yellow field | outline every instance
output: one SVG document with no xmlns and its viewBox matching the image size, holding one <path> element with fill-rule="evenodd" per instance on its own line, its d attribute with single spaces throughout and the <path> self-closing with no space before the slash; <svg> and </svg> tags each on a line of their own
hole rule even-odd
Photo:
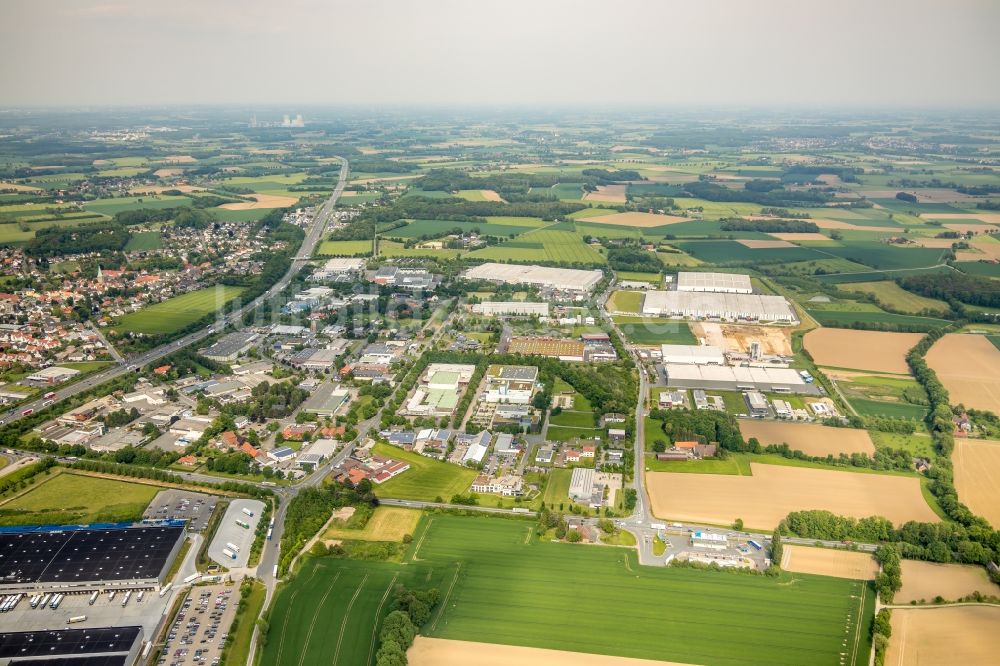
<svg viewBox="0 0 1000 666">
<path fill-rule="evenodd" d="M 848 283 L 837 286 L 842 290 L 874 295 L 879 301 L 899 310 L 914 314 L 918 314 L 925 310 L 930 310 L 940 312 L 949 310 L 948 304 L 942 301 L 925 297 L 906 291 L 893 281 L 879 281 L 875 282 Z M 996 245 L 1000 248 L 1000 242 Z"/>
<path fill-rule="evenodd" d="M 878 565 L 872 554 L 853 551 L 784 544 L 781 568 L 787 571 L 861 580 L 873 580 L 878 572 Z"/>
<path fill-rule="evenodd" d="M 957 664 L 972 666 L 995 664 L 1000 650 L 1000 608 L 984 606 L 941 606 L 919 609 L 894 609 L 892 613 L 892 634 L 886 655 L 885 666 L 904 666 L 914 664 L 921 666 L 950 666 Z"/>
<path fill-rule="evenodd" d="M 795 247 L 795 245 L 785 240 L 768 240 L 746 239 L 741 239 L 736 241 L 745 247 L 752 249 L 774 249 Z"/>
<path fill-rule="evenodd" d="M 804 338 L 805 349 L 809 351 L 817 365 L 901 374 L 908 374 L 909 370 L 905 360 L 906 353 L 924 336 L 918 333 L 899 333 L 827 328 L 818 328 L 807 333 Z"/>
<path fill-rule="evenodd" d="M 756 529 L 772 529 L 792 511 L 817 509 L 857 518 L 880 515 L 898 525 L 908 521 L 940 522 L 922 497 L 918 478 L 910 477 L 751 463 L 752 476 L 658 472 L 646 473 L 653 512 L 658 518 L 690 522 L 726 525 L 741 517 L 747 526 Z"/>
<path fill-rule="evenodd" d="M 412 535 L 421 516 L 421 512 L 417 510 L 379 505 L 363 529 L 348 529 L 334 525 L 329 528 L 323 535 L 323 539 L 343 539 L 373 541 L 402 541 L 404 535 Z"/>
<path fill-rule="evenodd" d="M 432 638 L 417 636 L 407 655 L 409 665 L 414 666 L 468 666 L 472 664 L 479 666 L 508 666 L 515 664 L 522 666 L 686 666 L 675 662 L 658 661 L 603 655 L 552 650 L 547 649 Z"/>
<path fill-rule="evenodd" d="M 220 208 L 228 210 L 245 210 L 263 208 L 280 208 L 290 206 L 296 203 L 298 199 L 294 197 L 260 194 L 254 194 L 249 196 L 256 200 L 252 202 L 229 203 L 221 205 Z"/>
<path fill-rule="evenodd" d="M 832 238 L 817 232 L 773 232 L 768 234 L 780 240 L 791 241 L 804 241 L 831 242 Z"/>
<path fill-rule="evenodd" d="M 755 436 L 762 445 L 787 443 L 792 450 L 799 450 L 809 455 L 816 456 L 836 455 L 840 453 L 863 453 L 874 455 L 875 447 L 867 431 L 861 429 L 828 427 L 819 424 L 778 421 L 765 421 L 754 419 L 739 420 L 739 427 L 745 439 Z"/>
<path fill-rule="evenodd" d="M 1000 442 L 985 440 L 970 440 L 958 437 L 953 455 L 955 482 L 960 501 L 967 505 L 973 512 L 987 519 L 994 528 L 1000 528 Z"/>
<path fill-rule="evenodd" d="M 587 193 L 583 196 L 584 200 L 610 203 L 626 203 L 626 193 L 627 185 L 623 184 L 613 184 L 611 185 L 598 185 L 596 191 Z"/>
<path fill-rule="evenodd" d="M 950 393 L 950 403 L 1000 413 L 1000 351 L 985 336 L 964 334 L 947 334 L 937 341 L 926 354 L 926 361 Z"/>
<path fill-rule="evenodd" d="M 583 218 L 587 223 L 591 223 L 626 226 L 640 228 L 649 228 L 689 221 L 689 218 L 670 215 L 662 215 L 639 212 L 628 212 L 626 213 L 617 213 L 606 215 L 599 215 Z"/>
<path fill-rule="evenodd" d="M 931 603 L 937 595 L 948 601 L 955 601 L 977 591 L 985 595 L 1000 596 L 1000 586 L 991 581 L 984 567 L 971 565 L 953 564 L 943 564 L 913 560 L 902 560 L 902 588 L 895 594 L 894 603 L 903 604 L 923 600 Z"/>
</svg>

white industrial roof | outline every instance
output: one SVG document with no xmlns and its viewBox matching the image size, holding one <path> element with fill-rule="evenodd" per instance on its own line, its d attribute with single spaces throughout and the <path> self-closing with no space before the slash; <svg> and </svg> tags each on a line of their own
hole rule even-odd
<svg viewBox="0 0 1000 666">
<path fill-rule="evenodd" d="M 485 263 L 468 269 L 465 274 L 466 279 L 479 280 L 486 280 L 511 284 L 531 284 L 559 289 L 589 291 L 604 277 L 601 270 L 583 270 L 512 264 Z"/>
<path fill-rule="evenodd" d="M 678 272 L 677 290 L 686 291 L 708 291 L 752 293 L 752 287 L 749 275 L 743 274 L 708 272 Z"/>
<path fill-rule="evenodd" d="M 663 364 L 668 376 L 668 382 L 683 380 L 715 381 L 724 382 L 736 382 L 748 384 L 758 384 L 801 385 L 805 383 L 796 370 L 786 368 L 738 367 L 707 365 L 675 364 Z"/>
<path fill-rule="evenodd" d="M 665 316 L 678 316 L 737 319 L 758 319 L 768 321 L 797 321 L 796 315 L 784 297 L 771 295 L 668 291 L 657 290 L 646 292 L 644 297 L 642 311 L 644 315 Z"/>
<path fill-rule="evenodd" d="M 724 362 L 724 356 L 723 351 L 720 347 L 708 345 L 684 345 L 662 344 L 661 349 L 662 358 L 664 362 L 683 363 L 716 363 L 720 364 Z"/>
</svg>

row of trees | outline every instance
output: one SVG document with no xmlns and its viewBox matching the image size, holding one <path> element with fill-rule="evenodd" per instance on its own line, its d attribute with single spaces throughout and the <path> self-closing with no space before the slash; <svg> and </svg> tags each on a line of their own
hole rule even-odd
<svg viewBox="0 0 1000 666">
<path fill-rule="evenodd" d="M 411 590 L 402 585 L 397 585 L 394 590 L 392 603 L 388 614 L 382 624 L 382 629 L 379 635 L 379 648 L 376 654 L 376 666 L 404 666 L 408 663 L 406 653 L 413 642 L 421 627 L 429 621 L 433 610 L 440 601 L 440 593 L 436 587 L 425 590 Z"/>
<path fill-rule="evenodd" d="M 904 278 L 900 282 L 900 286 L 906 290 L 926 297 L 949 301 L 957 301 L 967 304 L 993 308 L 1000 307 L 1000 282 L 984 277 L 970 275 L 956 271 L 927 274 Z"/>
<path fill-rule="evenodd" d="M 794 233 L 819 232 L 819 228 L 814 222 L 798 219 L 780 219 L 748 220 L 741 218 L 727 218 L 721 221 L 720 228 L 724 231 L 748 231 Z"/>
</svg>

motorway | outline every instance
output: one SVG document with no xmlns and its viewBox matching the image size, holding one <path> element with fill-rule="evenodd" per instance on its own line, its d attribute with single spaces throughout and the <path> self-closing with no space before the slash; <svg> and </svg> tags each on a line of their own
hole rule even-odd
<svg viewBox="0 0 1000 666">
<path fill-rule="evenodd" d="M 239 323 L 245 314 L 254 310 L 264 302 L 283 291 L 311 257 L 313 252 L 334 212 L 337 200 L 341 195 L 347 183 L 348 160 L 341 158 L 342 163 L 338 182 L 331 196 L 317 212 L 302 244 L 285 275 L 269 289 L 250 302 L 228 313 L 220 313 L 220 317 L 210 326 L 188 334 L 174 341 L 128 358 L 125 362 L 86 377 L 64 388 L 56 390 L 54 396 L 48 399 L 40 398 L 30 403 L 20 405 L 0 416 L 0 424 L 10 423 L 23 417 L 23 412 L 27 410 L 36 411 L 126 374 L 137 371 L 144 366 L 187 346 L 197 343 L 231 324 Z"/>
</svg>

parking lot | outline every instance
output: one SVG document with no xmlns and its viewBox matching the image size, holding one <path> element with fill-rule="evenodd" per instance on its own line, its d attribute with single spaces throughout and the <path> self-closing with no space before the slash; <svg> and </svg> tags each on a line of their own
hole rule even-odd
<svg viewBox="0 0 1000 666">
<path fill-rule="evenodd" d="M 221 651 L 233 620 L 240 598 L 239 586 L 233 584 L 216 584 L 218 585 L 192 587 L 170 628 L 158 664 L 174 666 L 215 666 L 220 662 Z"/>
<path fill-rule="evenodd" d="M 230 569 L 247 566 L 250 548 L 265 505 L 261 500 L 237 499 L 230 502 L 225 514 L 219 524 L 208 550 L 209 557 L 217 563 Z M 253 513 L 249 516 L 246 511 Z"/>
<path fill-rule="evenodd" d="M 200 533 L 205 529 L 219 498 L 213 495 L 174 489 L 166 489 L 157 494 L 144 512 L 143 517 L 147 519 L 183 519 L 188 520 L 188 531 Z"/>
</svg>

